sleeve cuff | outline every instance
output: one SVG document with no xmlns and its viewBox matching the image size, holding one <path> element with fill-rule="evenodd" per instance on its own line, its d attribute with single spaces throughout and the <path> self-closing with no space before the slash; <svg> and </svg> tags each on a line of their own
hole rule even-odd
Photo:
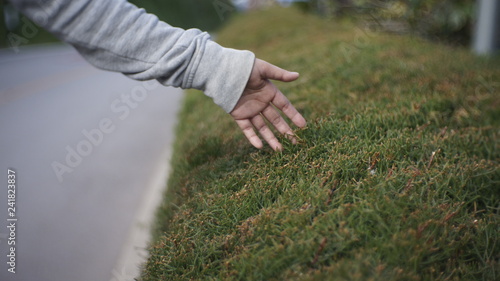
<svg viewBox="0 0 500 281">
<path fill-rule="evenodd" d="M 209 39 L 206 44 L 199 64 L 194 74 L 194 78 L 191 85 L 186 85 L 190 88 L 200 89 L 208 96 L 212 98 L 215 103 L 228 113 L 232 111 L 239 99 L 247 83 L 254 65 L 255 56 L 252 52 L 237 50 L 229 48 L 225 48 Z"/>
</svg>

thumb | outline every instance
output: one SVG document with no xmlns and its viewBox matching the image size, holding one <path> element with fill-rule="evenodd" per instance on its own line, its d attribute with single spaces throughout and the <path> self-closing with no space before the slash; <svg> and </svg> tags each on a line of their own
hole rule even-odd
<svg viewBox="0 0 500 281">
<path fill-rule="evenodd" d="M 295 72 L 291 72 L 283 69 L 264 61 L 258 59 L 257 63 L 259 67 L 261 76 L 264 79 L 268 79 L 277 80 L 285 82 L 288 82 L 296 80 L 299 76 L 299 73 Z"/>
</svg>

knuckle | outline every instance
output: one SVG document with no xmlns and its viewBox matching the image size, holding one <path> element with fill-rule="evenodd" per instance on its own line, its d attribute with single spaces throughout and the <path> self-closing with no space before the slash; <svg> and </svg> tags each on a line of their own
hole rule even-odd
<svg viewBox="0 0 500 281">
<path fill-rule="evenodd" d="M 292 109 L 290 101 L 286 100 L 286 101 L 282 107 L 282 111 L 285 112 L 287 112 L 291 110 Z"/>
<path fill-rule="evenodd" d="M 274 126 L 278 126 L 281 122 L 282 120 L 281 116 L 278 115 L 273 117 L 272 116 L 271 120 L 269 120 Z"/>
<path fill-rule="evenodd" d="M 264 125 L 258 129 L 261 134 L 266 134 L 264 133 L 270 132 L 270 129 L 265 125 Z"/>
</svg>

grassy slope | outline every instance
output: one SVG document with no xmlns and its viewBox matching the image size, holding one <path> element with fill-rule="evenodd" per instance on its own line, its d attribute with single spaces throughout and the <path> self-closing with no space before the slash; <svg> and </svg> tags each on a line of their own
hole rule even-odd
<svg viewBox="0 0 500 281">
<path fill-rule="evenodd" d="M 264 13 L 241 16 L 220 32 L 218 39 L 223 45 L 252 50 L 261 58 L 302 74 L 298 82 L 279 85 L 309 121 L 308 128 L 297 132 L 301 139 L 298 145 L 287 144 L 283 153 L 254 150 L 244 139 L 231 119 L 200 93 L 189 93 L 182 113 L 166 202 L 159 213 L 157 238 L 143 276 L 144 280 L 425 280 L 493 280 L 500 277 L 499 207 L 500 197 L 499 96 L 497 91 L 500 74 L 499 60 L 485 60 L 474 57 L 464 50 L 435 45 L 413 38 L 375 34 L 361 38 L 362 30 L 351 25 L 325 21 L 290 10 L 271 10 Z M 346 57 L 343 52 L 352 44 L 358 47 Z"/>
</svg>

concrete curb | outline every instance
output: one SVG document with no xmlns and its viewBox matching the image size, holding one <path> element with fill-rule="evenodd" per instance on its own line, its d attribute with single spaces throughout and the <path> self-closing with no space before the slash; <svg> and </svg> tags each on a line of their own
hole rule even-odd
<svg viewBox="0 0 500 281">
<path fill-rule="evenodd" d="M 161 161 L 157 166 L 145 191 L 132 225 L 116 264 L 112 272 L 112 277 L 109 281 L 132 281 L 140 276 L 143 265 L 149 256 L 148 248 L 151 238 L 151 229 L 154 223 L 156 211 L 162 201 L 170 171 L 170 160 L 172 152 L 171 144 L 170 143 L 162 154 Z"/>
</svg>

